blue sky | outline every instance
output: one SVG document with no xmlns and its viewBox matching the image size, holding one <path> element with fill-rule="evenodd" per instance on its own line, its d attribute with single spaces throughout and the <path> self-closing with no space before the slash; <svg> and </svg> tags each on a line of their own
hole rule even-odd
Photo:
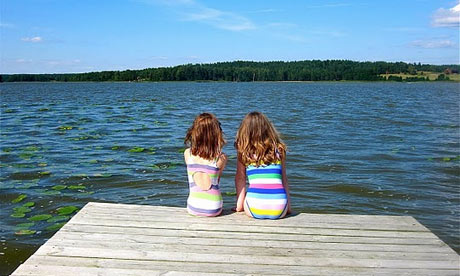
<svg viewBox="0 0 460 276">
<path fill-rule="evenodd" d="M 137 69 L 168 66 L 190 63 L 205 63 L 222 61 L 245 60 L 264 61 L 277 60 L 346 59 L 360 61 L 398 61 L 437 64 L 459 64 L 459 25 L 460 5 L 458 0 L 406 0 L 402 1 L 322 0 L 283 1 L 259 0 L 206 1 L 202 0 L 113 0 L 109 1 L 63 0 L 2 0 L 0 5 L 0 50 L 1 54 L 0 73 L 50 73 Z"/>
</svg>

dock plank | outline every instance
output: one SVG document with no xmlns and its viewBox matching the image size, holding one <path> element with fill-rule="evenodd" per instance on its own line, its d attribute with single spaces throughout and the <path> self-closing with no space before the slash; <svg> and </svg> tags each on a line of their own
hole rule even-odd
<svg viewBox="0 0 460 276">
<path fill-rule="evenodd" d="M 205 276 L 220 275 L 460 275 L 460 258 L 458 254 L 412 217 L 404 216 L 343 215 L 339 214 L 298 214 L 277 221 L 251 219 L 240 213 L 227 213 L 217 218 L 202 218 L 188 215 L 184 208 L 157 206 L 101 203 L 89 203 L 11 275 L 201 275 Z"/>
</svg>

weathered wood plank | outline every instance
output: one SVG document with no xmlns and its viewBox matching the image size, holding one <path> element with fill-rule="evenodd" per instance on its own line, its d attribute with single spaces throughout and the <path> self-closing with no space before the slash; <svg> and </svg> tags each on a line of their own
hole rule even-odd
<svg viewBox="0 0 460 276">
<path fill-rule="evenodd" d="M 213 253 L 165 252 L 161 251 L 150 251 L 119 249 L 89 248 L 68 247 L 44 247 L 39 249 L 36 253 L 37 255 L 56 256 L 82 257 L 95 258 L 131 259 L 144 260 L 177 261 L 181 262 L 220 263 L 237 263 L 249 265 L 255 263 L 259 264 L 288 265 L 316 266 L 353 267 L 386 267 L 412 269 L 417 268 L 444 269 L 453 269 L 458 268 L 458 262 L 451 260 L 434 261 L 402 260 L 368 259 L 328 258 L 321 258 L 304 256 L 302 257 L 269 256 L 235 255 L 228 255 Z"/>
<path fill-rule="evenodd" d="M 110 214 L 107 210 L 107 213 L 81 211 L 82 213 L 71 223 L 77 223 L 90 219 L 115 219 L 121 221 L 127 220 L 157 223 L 176 223 L 179 221 L 185 221 L 188 223 L 201 223 L 223 225 L 242 226 L 263 227 L 270 226 L 279 228 L 281 231 L 287 228 L 305 228 L 313 230 L 317 229 L 324 230 L 330 230 L 335 233 L 338 230 L 363 230 L 383 232 L 386 231 L 396 231 L 396 232 L 408 235 L 431 236 L 431 232 L 424 229 L 415 230 L 413 225 L 407 224 L 388 224 L 374 225 L 363 223 L 351 223 L 347 224 L 341 223 L 317 223 L 297 221 L 290 221 L 294 223 L 279 225 L 277 221 L 271 222 L 248 223 L 247 221 L 248 217 L 240 215 L 229 215 L 224 218 L 227 218 L 218 220 L 216 219 L 195 217 L 184 214 L 176 214 L 172 215 L 168 213 L 159 214 L 155 214 L 155 216 L 148 216 L 136 214 Z"/>
<path fill-rule="evenodd" d="M 76 257 L 71 258 L 56 256 L 34 256 L 31 257 L 31 261 L 38 264 L 61 266 L 64 272 L 66 267 L 94 267 L 105 268 L 142 269 L 147 271 L 151 270 L 155 271 L 159 270 L 170 271 L 178 270 L 190 272 L 225 273 L 232 273 L 248 275 L 258 274 L 261 275 L 350 275 L 453 275 L 458 276 L 457 270 L 421 269 L 423 268 L 411 269 L 379 268 L 362 268 L 312 267 L 296 265 L 294 266 L 285 265 L 237 264 L 215 263 L 208 265 L 206 263 L 182 262 L 167 262 L 154 260 L 114 259 L 106 259 L 102 258 L 96 259 Z"/>
<path fill-rule="evenodd" d="M 149 232 L 153 230 L 133 229 L 137 233 L 127 233 L 125 228 L 113 228 L 108 232 L 104 233 L 99 229 L 95 229 L 96 232 L 90 233 L 89 231 L 81 232 L 71 231 L 73 232 L 61 231 L 54 236 L 64 238 L 68 235 L 81 235 L 75 238 L 88 239 L 114 239 L 131 240 L 139 242 L 150 241 L 169 244 L 174 243 L 185 244 L 239 246 L 285 248 L 315 249 L 336 250 L 376 251 L 395 252 L 416 252 L 439 253 L 446 253 L 446 249 L 447 245 L 421 245 L 417 244 L 407 245 L 354 243 L 334 242 L 321 242 L 294 240 L 270 239 L 264 239 L 258 235 L 232 238 L 227 236 L 222 238 L 218 236 L 209 237 L 191 236 L 186 237 L 187 232 L 183 231 L 184 236 L 162 236 L 161 234 L 152 236 L 146 235 L 145 232 Z M 116 229 L 120 230 L 118 232 L 112 231 Z M 258 236 L 258 240 L 253 238 Z"/>
<path fill-rule="evenodd" d="M 310 256 L 330 258 L 361 258 L 398 260 L 449 260 L 456 261 L 455 255 L 443 253 L 438 254 L 421 252 L 392 252 L 348 250 L 336 250 L 288 248 L 256 247 L 242 246 L 205 245 L 193 244 L 159 243 L 154 240 L 141 242 L 137 240 L 132 240 L 128 238 L 120 241 L 118 236 L 112 236 L 112 239 L 100 239 L 96 238 L 92 239 L 87 237 L 84 240 L 79 237 L 70 237 L 68 234 L 65 238 L 53 239 L 48 242 L 47 246 L 60 247 L 97 248 L 116 249 L 125 249 L 132 250 L 174 252 L 186 252 L 193 253 L 193 252 L 212 253 L 219 252 L 219 254 L 248 255 L 273 256 Z"/>
<path fill-rule="evenodd" d="M 266 223 L 279 226 L 303 226 L 309 223 L 323 223 L 344 224 L 350 226 L 358 224 L 362 224 L 370 226 L 391 225 L 402 226 L 411 226 L 410 230 L 414 231 L 418 230 L 423 231 L 430 231 L 413 218 L 409 216 L 352 215 L 342 214 L 308 214 L 302 213 L 287 217 L 282 220 L 266 221 L 268 220 L 255 220 L 248 217 L 241 213 L 224 212 L 224 216 L 215 217 L 211 218 L 195 217 L 187 214 L 184 208 L 174 207 L 137 205 L 139 208 L 128 205 L 122 204 L 108 208 L 106 203 L 90 203 L 91 213 L 99 213 L 107 215 L 123 215 L 138 216 L 141 212 L 143 217 L 150 217 L 164 219 L 169 217 L 192 218 L 204 220 L 210 220 L 211 223 L 223 220 L 228 221 L 244 222 L 247 225 L 262 225 Z M 166 212 L 171 215 L 165 215 Z M 377 229 L 381 229 L 379 226 Z"/>
<path fill-rule="evenodd" d="M 95 217 L 95 218 L 86 217 L 86 219 L 73 222 L 73 224 L 95 225 L 102 226 L 135 227 L 145 228 L 168 229 L 185 230 L 194 229 L 198 231 L 213 231 L 228 232 L 251 233 L 266 233 L 279 234 L 302 235 L 318 235 L 329 236 L 352 237 L 399 238 L 415 239 L 418 241 L 431 243 L 433 239 L 436 239 L 435 244 L 440 242 L 433 234 L 425 232 L 418 232 L 412 233 L 393 231 L 375 231 L 357 230 L 339 229 L 299 228 L 285 227 L 282 229 L 272 226 L 248 226 L 225 224 L 192 223 L 182 222 L 156 222 L 131 220 L 127 218 L 122 220 L 114 218 Z"/>
<path fill-rule="evenodd" d="M 89 203 L 29 259 L 15 271 L 13 275 L 198 275 L 206 276 L 217 275 L 449 275 L 459 275 L 460 256 L 412 217 L 353 215 L 300 214 L 276 221 L 251 219 L 242 214 L 231 213 L 215 218 L 199 218 L 188 215 L 184 208 L 101 203 Z"/>
</svg>

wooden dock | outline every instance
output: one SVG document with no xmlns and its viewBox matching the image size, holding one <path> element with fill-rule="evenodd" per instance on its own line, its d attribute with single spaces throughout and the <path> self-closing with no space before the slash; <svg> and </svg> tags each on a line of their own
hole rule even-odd
<svg viewBox="0 0 460 276">
<path fill-rule="evenodd" d="M 310 214 L 302 213 L 277 221 L 251 219 L 240 213 L 227 213 L 214 219 L 189 216 L 184 208 L 100 203 L 89 203 L 11 275 L 24 275 L 170 275 L 373 275 L 460 275 L 459 255 L 411 216 L 389 216 Z"/>
</svg>

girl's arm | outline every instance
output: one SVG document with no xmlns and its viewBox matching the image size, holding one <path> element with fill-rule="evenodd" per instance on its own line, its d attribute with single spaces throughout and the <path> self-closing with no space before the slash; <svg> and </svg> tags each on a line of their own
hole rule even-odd
<svg viewBox="0 0 460 276">
<path fill-rule="evenodd" d="M 246 168 L 243 163 L 241 163 L 238 159 L 237 164 L 237 169 L 235 177 L 235 184 L 237 201 L 236 212 L 240 212 L 244 211 L 244 202 L 246 194 Z"/>
<path fill-rule="evenodd" d="M 287 209 L 287 213 L 291 213 L 291 201 L 290 197 L 289 186 L 286 171 L 286 162 L 285 157 L 283 157 L 282 162 L 282 179 L 283 185 L 287 195 L 288 203 Z"/>
<path fill-rule="evenodd" d="M 220 182 L 220 179 L 222 175 L 224 169 L 227 163 L 227 156 L 223 153 L 222 152 L 217 163 L 217 167 L 219 168 L 219 174 L 218 179 Z"/>
</svg>

